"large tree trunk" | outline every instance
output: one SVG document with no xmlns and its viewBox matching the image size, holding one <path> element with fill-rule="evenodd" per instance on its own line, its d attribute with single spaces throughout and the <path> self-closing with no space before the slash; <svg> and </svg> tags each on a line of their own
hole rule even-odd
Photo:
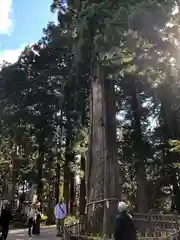
<svg viewBox="0 0 180 240">
<path fill-rule="evenodd" d="M 117 212 L 117 200 L 114 199 L 116 199 L 120 200 L 121 194 L 121 179 L 119 166 L 117 160 L 117 139 L 116 116 L 116 104 L 114 84 L 114 80 L 110 79 L 105 79 L 105 91 L 106 115 L 105 114 L 106 121 L 106 143 L 107 149 L 106 147 L 107 155 L 105 160 L 104 171 L 104 180 L 105 178 L 104 187 L 104 197 L 107 198 L 112 198 L 115 200 L 109 202 L 110 207 L 108 209 L 108 201 L 104 207 L 104 233 L 106 233 L 108 228 L 108 230 L 113 233 L 114 229 L 115 221 L 115 217 L 114 217 Z"/>
<path fill-rule="evenodd" d="M 110 88 L 107 90 L 108 81 L 105 85 L 105 80 L 99 63 L 98 62 L 94 69 L 92 82 L 91 83 L 90 122 L 89 156 L 87 170 L 87 197 L 88 201 L 87 208 L 88 221 L 87 223 L 90 228 L 89 230 L 94 232 L 95 231 L 100 232 L 105 234 L 111 231 L 112 222 L 111 221 L 115 219 L 115 213 L 117 206 L 117 201 L 110 201 L 93 204 L 91 202 L 103 200 L 109 198 L 118 198 L 120 193 L 120 185 L 117 192 L 118 180 L 118 174 L 116 138 L 115 104 L 113 90 L 113 85 L 109 84 Z"/>
</svg>

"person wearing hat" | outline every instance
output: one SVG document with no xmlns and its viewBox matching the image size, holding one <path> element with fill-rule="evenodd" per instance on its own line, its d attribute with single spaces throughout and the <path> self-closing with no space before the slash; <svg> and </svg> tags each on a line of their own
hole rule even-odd
<svg viewBox="0 0 180 240">
<path fill-rule="evenodd" d="M 116 240 L 136 240 L 137 238 L 136 234 L 136 230 L 132 216 L 128 213 L 128 207 L 125 202 L 122 201 L 118 203 L 118 209 L 119 213 L 116 218 L 116 224 L 114 238 Z"/>
</svg>

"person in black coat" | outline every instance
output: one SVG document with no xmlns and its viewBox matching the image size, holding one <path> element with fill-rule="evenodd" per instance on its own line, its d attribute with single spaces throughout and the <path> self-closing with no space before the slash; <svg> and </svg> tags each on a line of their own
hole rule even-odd
<svg viewBox="0 0 180 240">
<path fill-rule="evenodd" d="M 9 207 L 7 203 L 5 203 L 2 207 L 1 215 L 0 220 L 0 224 L 2 228 L 2 234 L 0 238 L 2 240 L 6 240 L 8 235 L 10 222 L 11 220 L 12 222 L 13 216 Z"/>
<path fill-rule="evenodd" d="M 116 225 L 114 237 L 115 240 L 136 240 L 137 238 L 136 233 L 136 229 L 134 223 L 134 222 L 131 215 L 127 212 L 127 205 L 123 202 L 119 202 L 118 207 L 119 213 L 116 218 Z"/>
</svg>

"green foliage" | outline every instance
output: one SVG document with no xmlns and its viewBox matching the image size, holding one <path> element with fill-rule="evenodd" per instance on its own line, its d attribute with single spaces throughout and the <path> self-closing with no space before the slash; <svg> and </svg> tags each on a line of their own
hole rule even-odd
<svg viewBox="0 0 180 240">
<path fill-rule="evenodd" d="M 169 140 L 169 143 L 171 147 L 170 151 L 175 152 L 180 152 L 180 141 L 178 140 Z"/>
<path fill-rule="evenodd" d="M 86 155 L 87 149 L 88 136 L 87 129 L 80 129 L 78 133 L 76 135 L 76 139 L 75 137 L 74 142 L 72 146 L 72 150 L 73 148 L 74 150 L 77 154 L 81 154 Z"/>
</svg>

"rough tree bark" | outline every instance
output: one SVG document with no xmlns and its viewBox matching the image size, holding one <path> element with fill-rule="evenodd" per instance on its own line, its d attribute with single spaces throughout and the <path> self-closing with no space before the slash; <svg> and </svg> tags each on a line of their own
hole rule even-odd
<svg viewBox="0 0 180 240">
<path fill-rule="evenodd" d="M 106 149 L 107 153 L 105 161 L 104 170 L 105 171 L 104 175 L 105 179 L 104 186 L 104 196 L 105 198 L 109 198 L 120 199 L 121 195 L 121 179 L 119 166 L 117 162 L 117 139 L 116 116 L 116 104 L 114 84 L 115 81 L 111 79 L 105 79 L 105 95 L 106 111 L 105 115 L 106 121 Z M 104 207 L 104 232 L 106 233 L 107 228 L 111 232 L 115 231 L 114 230 L 115 219 L 115 215 L 117 211 L 117 200 L 112 200 L 114 201 L 109 201 L 109 203 L 110 207 L 108 209 L 108 201 L 107 203 Z"/>
<path fill-rule="evenodd" d="M 98 61 L 97 62 L 93 69 L 91 84 L 90 111 L 90 129 L 89 152 L 89 156 L 87 168 L 87 177 L 86 181 L 87 187 L 87 197 L 88 201 L 87 208 L 87 217 L 88 215 L 87 223 L 89 227 L 89 231 L 96 231 L 105 234 L 109 232 L 112 224 L 110 221 L 115 218 L 115 214 L 117 206 L 117 201 L 111 201 L 99 204 L 91 204 L 92 202 L 102 200 L 106 198 L 118 198 L 120 194 L 120 185 L 118 188 L 118 174 L 116 136 L 116 122 L 115 109 L 116 109 L 113 90 L 114 89 L 110 82 L 106 82 L 104 77 L 103 70 Z"/>
</svg>

